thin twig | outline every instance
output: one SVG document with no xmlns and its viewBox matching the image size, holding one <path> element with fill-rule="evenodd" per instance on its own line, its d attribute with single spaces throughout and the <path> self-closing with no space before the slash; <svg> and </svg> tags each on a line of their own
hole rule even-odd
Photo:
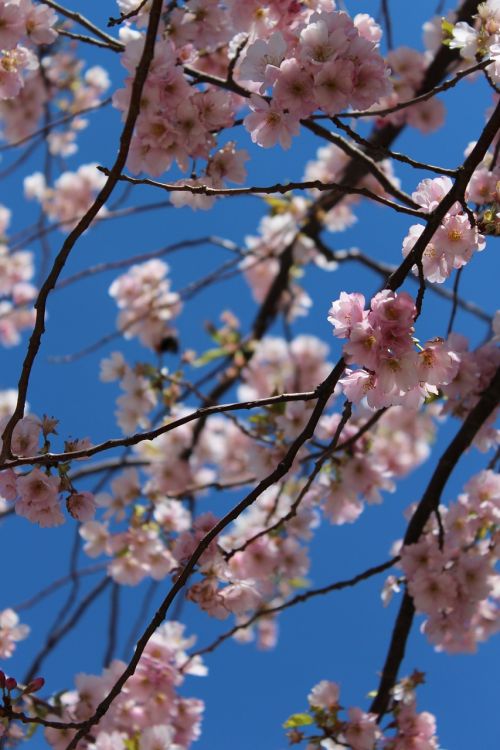
<svg viewBox="0 0 500 750">
<path fill-rule="evenodd" d="M 239 188 L 214 188 L 203 184 L 199 185 L 164 183 L 148 178 L 136 178 L 121 174 L 119 180 L 138 185 L 149 185 L 170 192 L 187 192 L 195 195 L 218 196 L 232 196 L 286 194 L 294 190 L 317 190 L 321 192 L 332 192 L 339 191 L 340 193 L 361 195 L 399 212 L 408 214 L 426 220 L 429 215 L 418 209 L 400 205 L 374 193 L 367 188 L 348 186 L 333 182 L 324 183 L 319 180 L 289 182 L 284 184 L 278 183 L 266 186 L 255 186 Z M 104 167 L 98 167 L 105 175 L 109 175 L 110 171 Z M 418 205 L 409 200 L 412 205 Z"/>
<path fill-rule="evenodd" d="M 203 407 L 161 426 L 148 431 L 137 433 L 127 437 L 108 440 L 88 448 L 60 453 L 47 453 L 39 456 L 16 458 L 0 466 L 0 470 L 23 465 L 40 465 L 51 466 L 56 465 L 62 461 L 70 461 L 79 458 L 86 458 L 114 448 L 135 445 L 147 440 L 153 440 L 161 435 L 189 422 L 214 414 L 223 413 L 230 411 L 245 410 L 259 408 L 270 405 L 295 401 L 303 401 L 318 400 L 320 391 L 320 386 L 314 391 L 310 391 L 290 394 L 286 393 L 246 402 L 235 402 L 226 404 Z"/>
<path fill-rule="evenodd" d="M 427 100 L 442 92 L 454 87 L 459 81 L 467 76 L 484 69 L 491 64 L 491 60 L 487 60 L 478 63 L 457 73 L 454 77 L 411 99 L 399 103 L 393 106 L 379 109 L 360 111 L 351 111 L 337 114 L 337 117 L 347 118 L 382 117 L 404 109 Z"/>
<path fill-rule="evenodd" d="M 129 20 L 137 16 L 144 7 L 149 0 L 141 0 L 138 6 L 127 13 L 121 13 L 119 17 L 117 18 L 110 17 L 107 24 L 108 27 L 111 27 L 122 24 L 124 21 Z"/>
<path fill-rule="evenodd" d="M 52 8 L 62 15 L 77 23 L 93 33 L 97 37 L 106 42 L 117 51 L 121 52 L 125 49 L 125 45 L 110 35 L 103 31 L 84 16 L 79 13 L 66 8 L 53 0 L 39 0 L 44 4 Z"/>
<path fill-rule="evenodd" d="M 69 31 L 69 30 L 58 28 L 57 31 L 59 35 L 69 38 L 73 40 L 101 48 L 108 49 L 113 52 L 122 51 L 115 46 L 115 45 L 108 42 L 85 35 Z"/>
<path fill-rule="evenodd" d="M 3 432 L 2 438 L 3 442 L 0 461 L 11 456 L 11 443 L 13 430 L 24 414 L 30 377 L 45 329 L 45 321 L 48 296 L 56 284 L 59 277 L 74 246 L 81 236 L 90 225 L 114 190 L 126 162 L 136 122 L 140 112 L 142 93 L 153 57 L 156 36 L 160 20 L 162 4 L 161 0 L 154 0 L 152 8 L 144 45 L 132 86 L 131 97 L 125 124 L 122 131 L 119 150 L 109 177 L 92 205 L 67 237 L 54 263 L 50 272 L 41 288 L 35 303 L 36 317 L 34 328 L 30 338 L 26 355 L 23 362 L 22 370 L 18 383 L 18 394 L 16 406 Z M 52 0 L 42 0 L 56 10 L 61 8 Z"/>
<path fill-rule="evenodd" d="M 103 661 L 103 667 L 109 667 L 115 653 L 117 640 L 119 619 L 119 608 L 120 588 L 119 584 L 114 581 L 111 588 L 110 597 L 110 606 L 108 630 L 108 639 L 105 653 Z"/>
<path fill-rule="evenodd" d="M 90 113 L 108 106 L 111 102 L 111 97 L 110 97 L 96 104 L 71 113 L 57 119 L 52 119 L 50 123 L 22 138 L 16 141 L 5 144 L 0 146 L 0 152 L 19 147 L 25 143 L 39 136 L 44 135 L 51 130 L 57 127 L 73 120 L 81 115 Z"/>
<path fill-rule="evenodd" d="M 472 442 L 480 428 L 493 412 L 500 401 L 500 367 L 495 376 L 483 393 L 477 404 L 470 412 L 448 447 L 442 455 L 421 499 L 409 522 L 403 543 L 406 546 L 417 543 L 428 521 L 439 505 L 442 493 L 453 470 L 461 457 Z M 411 629 L 415 612 L 415 609 L 411 595 L 406 591 L 396 620 L 377 693 L 369 710 L 381 716 L 385 714 L 389 703 L 391 691 L 397 679 L 398 672 L 405 653 L 406 645 Z"/>
<path fill-rule="evenodd" d="M 453 303 L 450 318 L 448 325 L 447 332 L 447 339 L 452 332 L 457 310 L 458 304 L 458 293 L 461 276 L 464 267 L 458 268 L 455 278 L 453 288 Z"/>
<path fill-rule="evenodd" d="M 354 586 L 363 581 L 383 572 L 392 567 L 399 561 L 399 557 L 395 557 L 385 562 L 368 569 L 363 572 L 349 579 L 339 581 L 317 589 L 312 589 L 296 596 L 289 600 L 281 604 L 263 609 L 258 611 L 248 620 L 235 626 L 225 633 L 221 635 L 210 644 L 192 653 L 187 661 L 182 667 L 184 670 L 193 657 L 202 655 L 213 652 L 219 645 L 234 635 L 238 631 L 246 629 L 259 619 L 271 616 L 288 609 L 298 604 L 306 602 L 315 597 L 325 595 L 334 591 Z"/>
</svg>

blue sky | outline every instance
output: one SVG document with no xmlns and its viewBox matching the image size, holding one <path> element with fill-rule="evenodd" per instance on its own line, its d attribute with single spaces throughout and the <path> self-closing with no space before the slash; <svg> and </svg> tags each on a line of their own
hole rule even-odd
<svg viewBox="0 0 500 750">
<path fill-rule="evenodd" d="M 376 686 L 398 602 L 384 609 L 379 601 L 382 576 L 353 590 L 335 593 L 294 608 L 280 617 L 280 640 L 276 650 L 264 653 L 229 641 L 207 659 L 209 678 L 189 678 L 184 693 L 205 699 L 207 707 L 198 750 L 252 749 L 279 750 L 287 745 L 281 724 L 291 713 L 305 709 L 308 690 L 322 678 L 341 683 L 343 705 L 367 705 L 366 694 Z M 70 365 L 50 363 L 49 356 L 76 352 L 114 330 L 116 307 L 107 292 L 114 275 L 107 272 L 51 296 L 46 332 L 33 377 L 28 400 L 34 413 L 54 414 L 61 420 L 60 435 L 90 436 L 93 441 L 120 434 L 113 417 L 117 388 L 97 382 L 99 359 L 118 347 L 130 361 L 151 356 L 135 343 L 118 341 Z M 419 707 L 436 713 L 442 748 L 464 750 L 480 746 L 482 750 L 497 750 L 500 739 L 500 717 L 497 680 L 492 666 L 500 655 L 498 640 L 482 644 L 474 657 L 436 654 L 415 627 L 402 673 L 418 668 L 427 673 L 427 684 L 419 690 Z M 183 239 L 217 234 L 241 243 L 245 235 L 253 233 L 264 208 L 258 198 L 247 197 L 219 203 L 211 213 L 169 209 L 102 224 L 79 240 L 66 270 L 66 276 L 96 263 L 152 250 Z M 385 498 L 383 506 L 368 507 L 357 523 L 347 527 L 322 526 L 313 547 L 310 580 L 315 587 L 347 577 L 388 558 L 391 544 L 405 532 L 404 508 L 419 498 L 438 456 L 458 426 L 454 423 L 440 428 L 434 457 Z M 16 605 L 65 573 L 75 527 L 70 522 L 58 529 L 40 530 L 23 519 L 9 518 L 2 526 L 4 573 L 0 608 Z M 447 125 L 429 139 L 407 128 L 395 147 L 419 159 L 452 167 L 461 161 L 465 146 L 479 135 L 492 96 L 481 80 L 446 94 Z M 99 673 L 102 669 L 109 602 L 103 595 L 41 669 L 50 692 L 71 687 L 75 672 Z M 315 302 L 309 317 L 294 324 L 294 333 L 311 332 L 329 341 L 332 361 L 341 353 L 326 318 L 329 305 L 341 290 L 361 291 L 368 297 L 378 288 L 379 278 L 351 263 L 333 274 L 307 269 L 306 285 Z M 377 206 L 362 205 L 358 223 L 346 233 L 330 237 L 333 248 L 356 246 L 385 262 L 398 263 L 409 217 L 391 215 Z M 247 286 L 239 278 L 207 290 L 178 320 L 182 346 L 202 349 L 210 345 L 202 326 L 205 320 L 217 321 L 222 302 L 248 324 L 254 310 Z M 249 184 L 297 179 L 321 143 L 306 132 L 287 152 L 253 148 L 248 137 L 240 133 L 240 143 L 253 154 Z M 69 170 L 89 161 L 112 165 L 121 121 L 117 112 L 109 109 L 91 115 L 91 126 L 81 134 L 79 153 L 67 161 Z M 9 672 L 20 676 L 39 647 L 65 596 L 60 592 L 21 615 L 33 630 L 29 639 L 19 645 L 14 659 L 2 666 Z M 464 271 L 460 288 L 464 297 L 478 301 L 489 313 L 495 311 L 497 280 L 493 256 L 494 241 Z M 169 258 L 173 288 L 178 290 L 228 258 L 226 253 L 213 247 L 188 249 Z M 436 2 L 412 3 L 392 0 L 395 43 L 420 45 L 419 32 L 422 21 L 432 15 Z M 39 152 L 14 177 L 4 181 L 0 200 L 13 210 L 13 233 L 37 218 L 37 207 L 23 201 L 19 178 L 39 169 Z M 419 327 L 421 337 L 445 334 L 450 306 L 428 294 Z M 148 585 L 121 592 L 120 657 Z M 189 633 L 197 633 L 202 646 L 227 627 L 186 605 L 183 614 Z M 469 476 L 485 466 L 486 458 L 471 450 L 454 473 L 443 495 L 446 501 L 453 499 Z M 15 386 L 24 352 L 24 345 L 2 353 L 1 388 Z M 89 63 L 108 65 L 114 86 L 119 86 L 123 73 L 113 53 L 85 49 L 80 52 Z M 115 10 L 114 3 L 72 2 L 70 7 L 83 10 L 101 26 Z M 456 327 L 477 344 L 487 335 L 485 326 L 459 310 Z M 399 164 L 396 172 L 409 192 L 423 176 Z M 150 188 L 137 188 L 132 197 L 137 204 L 163 199 Z M 377 12 L 378 3 L 353 0 L 346 5 L 351 12 Z M 167 589 L 167 580 L 159 586 L 148 610 L 151 614 Z M 204 509 L 220 513 L 219 497 L 204 499 Z M 53 251 L 58 251 L 64 235 L 55 231 L 50 237 Z M 39 733 L 30 742 L 34 750 L 46 746 Z M 82 581 L 83 593 L 96 584 L 97 577 Z"/>
</svg>

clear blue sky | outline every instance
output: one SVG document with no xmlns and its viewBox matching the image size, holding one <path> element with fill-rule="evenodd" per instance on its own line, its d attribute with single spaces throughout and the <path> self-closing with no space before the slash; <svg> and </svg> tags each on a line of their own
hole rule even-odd
<svg viewBox="0 0 500 750">
<path fill-rule="evenodd" d="M 196 750 L 279 750 L 288 744 L 280 724 L 293 712 L 305 709 L 308 690 L 322 678 L 341 683 L 343 705 L 367 706 L 366 693 L 375 688 L 399 601 L 384 610 L 380 602 L 381 577 L 348 591 L 336 593 L 297 607 L 280 617 L 280 641 L 275 651 L 267 652 L 229 642 L 207 659 L 209 678 L 188 678 L 184 693 L 207 701 L 202 737 Z M 116 388 L 97 383 L 99 360 L 117 347 L 130 359 L 146 359 L 150 355 L 134 343 L 118 341 L 71 365 L 49 363 L 48 356 L 75 352 L 113 331 L 116 309 L 107 291 L 114 275 L 107 272 L 51 297 L 47 327 L 28 398 L 33 412 L 55 414 L 61 420 L 60 435 L 90 436 L 93 441 L 120 434 L 113 417 Z M 451 750 L 476 749 L 497 750 L 500 744 L 500 711 L 496 673 L 493 667 L 500 657 L 499 640 L 480 645 L 477 656 L 436 655 L 416 627 L 411 637 L 403 674 L 417 668 L 427 673 L 428 684 L 419 690 L 419 707 L 436 713 L 442 747 Z M 78 241 L 66 271 L 67 276 L 94 263 L 149 251 L 175 241 L 215 233 L 240 243 L 245 234 L 253 233 L 264 208 L 257 198 L 241 198 L 207 213 L 173 209 L 103 224 Z M 339 527 L 323 525 L 313 547 L 310 579 L 314 587 L 347 577 L 387 558 L 392 542 L 404 533 L 403 510 L 419 497 L 438 455 L 458 425 L 452 423 L 440 430 L 434 456 L 379 506 L 368 507 L 355 525 Z M 40 530 L 23 519 L 9 518 L 2 527 L 4 569 L 0 607 L 14 606 L 66 572 L 74 528 L 71 522 L 58 529 Z M 480 133 L 491 98 L 489 90 L 480 82 L 446 94 L 447 126 L 429 139 L 408 128 L 395 146 L 417 158 L 451 167 L 461 161 L 464 147 Z M 100 673 L 106 644 L 108 601 L 105 595 L 86 615 L 78 629 L 64 640 L 42 670 L 49 692 L 71 687 L 75 672 Z M 372 294 L 380 281 L 370 273 L 350 265 L 335 274 L 307 270 L 307 284 L 315 304 L 309 317 L 294 324 L 294 332 L 313 332 L 329 341 L 334 361 L 341 351 L 326 320 L 328 306 L 342 289 Z M 390 223 L 384 209 L 364 205 L 354 228 L 331 239 L 335 248 L 357 245 L 366 253 L 393 264 L 400 261 L 401 242 L 409 223 L 407 217 L 391 216 Z M 243 321 L 251 319 L 253 306 L 245 283 L 237 279 L 206 291 L 178 321 L 183 346 L 201 349 L 208 344 L 202 321 L 218 319 L 221 298 Z M 288 152 L 253 149 L 248 137 L 239 141 L 254 157 L 249 183 L 301 178 L 304 165 L 322 143 L 305 133 Z M 67 161 L 69 170 L 92 160 L 111 166 L 121 125 L 117 111 L 107 110 L 91 115 L 91 125 L 81 136 L 79 153 Z M 19 645 L 14 659 L 0 666 L 20 676 L 40 645 L 65 596 L 57 594 L 21 616 L 33 628 L 30 638 Z M 498 278 L 493 259 L 494 241 L 464 270 L 461 292 L 493 313 Z M 395 44 L 420 44 L 420 25 L 435 9 L 436 1 L 392 0 Z M 215 248 L 195 248 L 169 258 L 174 290 L 205 273 L 227 257 Z M 18 179 L 6 179 L 0 198 L 13 212 L 13 233 L 34 220 L 37 207 L 24 204 Z M 422 337 L 445 333 L 450 307 L 429 295 L 420 327 Z M 188 604 L 183 613 L 189 633 L 197 633 L 202 646 L 228 626 L 212 620 Z M 122 630 L 119 657 L 141 604 L 147 585 L 121 592 Z M 486 464 L 484 457 L 472 451 L 454 473 L 443 496 L 446 501 L 454 499 L 468 477 Z M 0 388 L 15 387 L 24 351 L 23 345 L 3 353 Z M 123 73 L 112 52 L 81 49 L 84 60 L 109 66 L 114 86 L 119 86 Z M 116 10 L 113 3 L 71 2 L 104 28 L 107 17 Z M 478 343 L 486 334 L 485 327 L 459 311 L 456 326 Z M 353 0 L 345 4 L 351 12 L 377 12 L 378 3 Z M 422 175 L 397 167 L 404 186 L 410 193 Z M 135 202 L 147 202 L 163 198 L 146 187 L 133 192 Z M 23 176 L 40 168 L 36 156 L 22 166 Z M 204 499 L 204 507 L 220 514 L 219 497 Z M 168 588 L 168 580 L 159 585 L 150 613 Z M 50 238 L 53 250 L 58 251 L 63 235 L 54 231 Z M 33 750 L 46 746 L 40 733 L 31 740 Z M 82 592 L 90 589 L 96 579 L 82 581 Z"/>
</svg>

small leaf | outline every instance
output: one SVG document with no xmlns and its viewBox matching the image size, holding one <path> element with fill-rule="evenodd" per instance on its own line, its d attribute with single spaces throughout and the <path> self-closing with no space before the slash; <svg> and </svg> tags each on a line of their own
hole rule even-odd
<svg viewBox="0 0 500 750">
<path fill-rule="evenodd" d="M 195 367 L 200 367 L 215 360 L 216 359 L 226 355 L 226 350 L 223 348 L 217 347 L 219 348 L 208 349 L 205 353 L 195 360 L 193 361 L 192 365 Z"/>
<path fill-rule="evenodd" d="M 442 30 L 445 35 L 452 36 L 454 28 L 454 24 L 447 20 L 448 19 L 443 18 L 441 22 L 441 28 Z"/>
<path fill-rule="evenodd" d="M 307 713 L 296 713 L 289 717 L 289 718 L 283 725 L 284 729 L 294 728 L 313 724 L 314 722 L 313 718 Z"/>
</svg>

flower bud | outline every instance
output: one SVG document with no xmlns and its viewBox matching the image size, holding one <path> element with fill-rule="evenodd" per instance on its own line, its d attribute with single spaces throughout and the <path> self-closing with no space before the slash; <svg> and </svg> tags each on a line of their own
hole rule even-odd
<svg viewBox="0 0 500 750">
<path fill-rule="evenodd" d="M 23 693 L 28 694 L 36 692 L 41 689 L 45 685 L 45 681 L 43 677 L 37 677 L 28 683 L 28 685 L 24 688 Z"/>
</svg>

